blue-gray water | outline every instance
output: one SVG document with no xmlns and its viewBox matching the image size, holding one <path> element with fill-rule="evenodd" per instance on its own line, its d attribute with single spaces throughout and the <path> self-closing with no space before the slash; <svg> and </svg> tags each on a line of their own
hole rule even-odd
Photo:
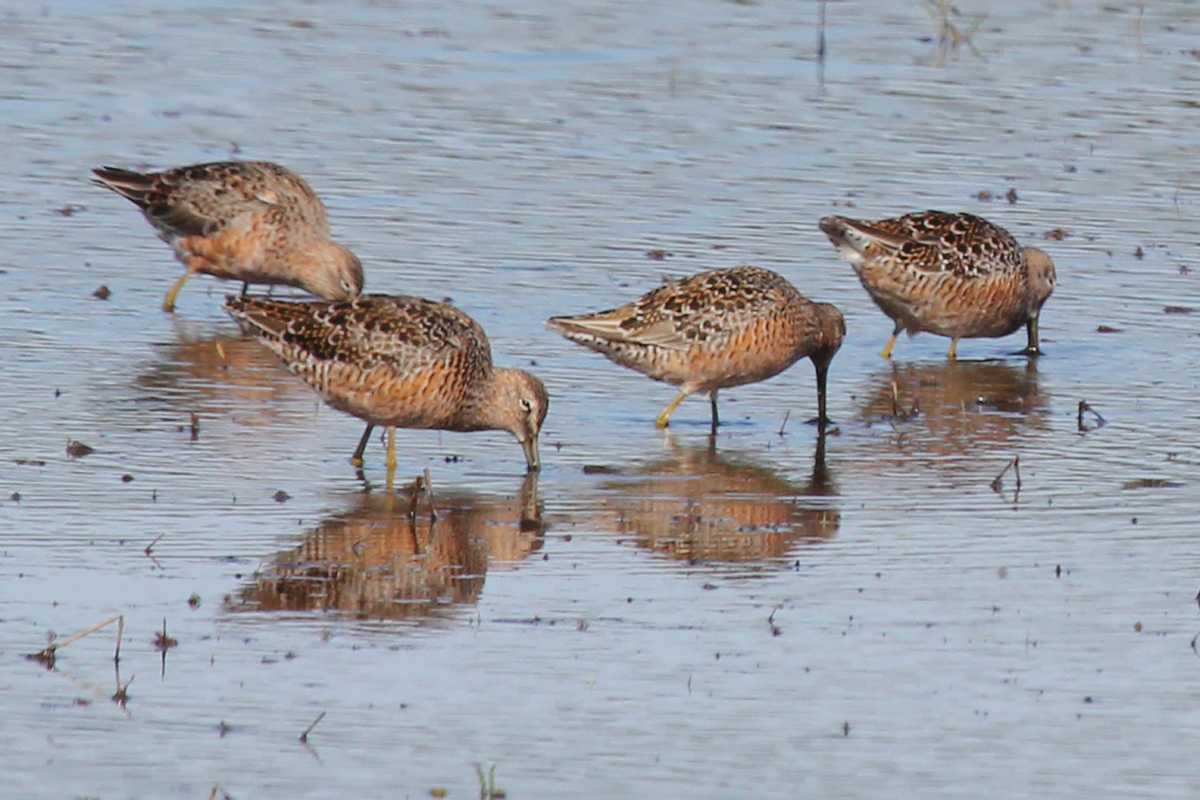
<svg viewBox="0 0 1200 800">
<path fill-rule="evenodd" d="M 918 2 L 830 2 L 825 89 L 815 70 L 816 2 L 313 2 L 303 3 L 9 3 L 0 10 L 0 353 L 0 766 L 12 796 L 144 798 L 367 797 L 477 796 L 479 764 L 512 797 L 1182 797 L 1200 790 L 1197 612 L 1200 437 L 1195 406 L 1200 316 L 1166 307 L 1200 308 L 1197 230 L 1200 14 L 1191 2 L 1018 2 L 992 5 L 968 49 L 940 64 L 930 16 Z M 325 407 L 219 311 L 220 297 L 239 286 L 194 278 L 169 316 L 158 305 L 181 269 L 131 204 L 87 182 L 92 165 L 163 167 L 231 157 L 278 160 L 305 176 L 328 202 L 336 236 L 363 257 L 369 290 L 452 298 L 489 330 L 497 363 L 533 369 L 553 393 L 535 499 L 523 481 L 521 449 L 504 433 L 400 432 L 402 476 L 430 468 L 442 519 L 432 531 L 383 490 L 382 448 L 368 450 L 367 493 L 347 462 L 362 424 Z M 839 422 L 818 459 L 812 370 L 807 361 L 767 383 L 721 393 L 726 424 L 710 452 L 706 401 L 688 400 L 662 435 L 652 420 L 674 393 L 546 331 L 544 317 L 618 305 L 672 276 L 745 263 L 770 267 L 846 314 L 849 335 L 830 372 L 830 414 Z M 892 363 L 877 357 L 890 328 L 815 224 L 827 212 L 879 218 L 926 207 L 979 212 L 1054 256 L 1061 283 L 1041 316 L 1046 356 L 1027 366 L 1020 338 L 962 341 L 956 365 L 943 361 L 948 340 L 926 335 L 898 342 Z M 63 647 L 53 673 L 24 656 L 118 613 L 126 616 L 120 680 L 133 679 L 124 709 L 113 702 L 112 628 Z M 1019 455 L 1022 487 L 989 485 Z M 163 663 L 153 641 L 164 622 L 177 643 Z M 1078 430 L 1081 399 L 1108 421 Z M 83 459 L 66 455 L 70 438 L 96 448 Z M 985 4 L 963 2 L 962 30 Z M 893 383 L 901 405 L 921 415 L 893 416 Z M 306 747 L 297 736 L 323 711 Z"/>
</svg>

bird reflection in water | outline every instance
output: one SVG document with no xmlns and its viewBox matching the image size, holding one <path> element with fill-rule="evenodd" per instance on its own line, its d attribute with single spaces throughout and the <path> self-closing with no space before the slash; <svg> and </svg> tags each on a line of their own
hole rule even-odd
<svg viewBox="0 0 1200 800">
<path fill-rule="evenodd" d="M 542 547 L 543 526 L 535 473 L 526 477 L 516 496 L 504 498 L 436 491 L 437 521 L 428 513 L 428 496 L 401 492 L 367 493 L 356 508 L 329 518 L 305 535 L 299 547 L 281 552 L 225 605 L 232 612 L 338 611 L 361 619 L 429 619 L 447 616 L 455 606 L 478 600 L 489 565 L 519 561 Z"/>
<path fill-rule="evenodd" d="M 903 450 L 918 449 L 927 455 L 948 455 L 974 452 L 980 446 L 1006 446 L 1031 430 L 1046 429 L 1049 399 L 1039 391 L 1036 361 L 1030 360 L 1015 366 L 1001 361 L 946 361 L 894 364 L 880 370 L 873 375 L 865 392 L 859 395 L 860 418 L 872 425 L 879 423 L 889 424 L 902 434 L 895 440 Z"/>
<path fill-rule="evenodd" d="M 822 542 L 834 536 L 840 524 L 840 514 L 830 501 L 821 498 L 837 495 L 837 488 L 825 465 L 825 435 L 819 434 L 811 472 L 804 484 L 794 484 L 770 468 L 720 455 L 712 444 L 699 448 L 675 447 L 671 458 L 657 462 L 605 483 L 603 505 L 610 525 L 619 536 L 632 536 L 635 545 L 675 558 L 695 562 L 756 563 L 784 559 L 797 544 Z"/>
<path fill-rule="evenodd" d="M 173 411 L 192 412 L 203 418 L 211 418 L 236 413 L 239 422 L 246 424 L 262 424 L 282 416 L 281 409 L 297 412 L 297 400 L 307 414 L 314 399 L 310 390 L 278 367 L 278 358 L 252 338 L 206 330 L 198 333 L 189 325 L 176 324 L 176 341 L 157 345 L 158 357 L 152 366 L 134 379 L 141 392 Z"/>
</svg>

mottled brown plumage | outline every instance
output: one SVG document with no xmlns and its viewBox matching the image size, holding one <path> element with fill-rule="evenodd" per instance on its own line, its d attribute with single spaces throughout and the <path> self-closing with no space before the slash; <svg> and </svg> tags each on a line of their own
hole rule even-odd
<svg viewBox="0 0 1200 800">
<path fill-rule="evenodd" d="M 163 310 L 172 312 L 176 294 L 191 274 L 200 273 L 257 284 L 278 284 L 295 286 L 327 299 L 346 299 L 358 296 L 364 280 L 360 263 L 349 249 L 331 240 L 326 211 L 318 196 L 299 175 L 270 162 L 218 162 L 182 167 L 161 172 L 143 173 L 111 167 L 95 168 L 96 183 L 112 190 L 136 204 L 164 241 L 169 243 L 187 270 L 164 298 Z"/>
<path fill-rule="evenodd" d="M 1026 325 L 1029 333 L 1026 354 L 1039 355 L 1037 330 L 1040 309 L 1055 287 L 1056 275 L 1050 256 L 1033 247 L 1022 248 L 1006 230 L 972 214 L 926 211 L 878 221 L 862 221 L 832 215 L 821 220 L 819 225 L 839 250 L 841 257 L 850 263 L 875 303 L 896 325 L 881 355 L 888 358 L 898 333 L 926 331 L 952 338 L 948 358 L 955 358 L 958 338 L 1003 337 Z"/>
<path fill-rule="evenodd" d="M 702 273 L 658 287 L 637 300 L 611 310 L 588 315 L 551 318 L 548 325 L 561 334 L 651 378 L 680 386 L 680 393 L 655 420 L 659 428 L 667 426 L 670 414 L 686 396 L 701 391 L 711 395 L 714 430 L 718 423 L 716 400 L 718 390 L 768 379 L 807 355 L 816 367 L 819 422 L 827 423 L 825 390 L 828 365 L 841 344 L 845 329 L 842 316 L 835 306 L 808 301 L 790 283 L 777 274 L 760 268 L 746 266 Z"/>
<path fill-rule="evenodd" d="M 465 313 L 449 305 L 415 297 L 368 295 L 348 301 L 294 302 L 229 296 L 224 307 L 246 331 L 256 336 L 281 357 L 288 368 L 313 386 L 332 407 L 359 417 L 370 424 L 355 458 L 359 458 L 373 424 L 388 427 L 388 469 L 395 469 L 394 429 L 398 427 L 457 431 L 508 430 L 522 443 L 530 471 L 540 467 L 536 440 L 549 405 L 543 383 L 525 371 L 493 367 L 488 339 L 480 326 Z"/>
</svg>

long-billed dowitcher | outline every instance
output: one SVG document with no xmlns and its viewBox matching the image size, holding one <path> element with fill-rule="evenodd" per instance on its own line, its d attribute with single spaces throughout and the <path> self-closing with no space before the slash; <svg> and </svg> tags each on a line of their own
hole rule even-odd
<svg viewBox="0 0 1200 800">
<path fill-rule="evenodd" d="M 219 162 L 187 166 L 159 172 L 143 173 L 111 167 L 95 168 L 96 183 L 112 190 L 136 204 L 164 241 L 169 242 L 186 271 L 164 297 L 163 310 L 172 312 L 176 295 L 193 272 L 250 283 L 293 285 L 332 301 L 358 296 L 364 279 L 360 262 L 348 248 L 331 240 L 326 210 L 318 196 L 302 178 L 283 167 L 269 162 Z"/>
<path fill-rule="evenodd" d="M 537 438 L 550 401 L 541 380 L 522 370 L 493 367 L 489 342 L 482 328 L 469 315 L 447 304 L 409 296 L 364 295 L 349 301 L 285 301 L 260 298 L 227 296 L 224 307 L 242 326 L 280 356 L 288 368 L 314 387 L 330 406 L 365 420 L 369 425 L 354 456 L 359 459 L 374 424 L 388 428 L 387 465 L 390 474 L 395 466 L 395 428 L 460 431 L 507 430 L 522 443 L 530 472 L 540 468 Z"/>
<path fill-rule="evenodd" d="M 818 224 L 836 246 L 842 258 L 850 263 L 875 303 L 896 325 L 881 355 L 888 359 L 899 333 L 927 331 L 952 338 L 947 358 L 954 360 L 959 338 L 1002 337 L 1027 325 L 1028 344 L 1023 353 L 1031 356 L 1041 354 L 1038 345 L 1038 319 L 1041 307 L 1053 291 L 1057 278 L 1049 255 L 1033 247 L 1022 248 L 1007 231 L 975 215 L 930 210 L 878 221 L 862 221 L 836 216 L 824 217 Z"/>
<path fill-rule="evenodd" d="M 816 370 L 819 424 L 826 424 L 826 379 L 829 363 L 841 344 L 845 330 L 843 316 L 833 305 L 809 302 L 784 278 L 766 269 L 744 266 L 702 273 L 658 287 L 637 300 L 608 311 L 572 317 L 550 318 L 549 326 L 567 338 L 604 354 L 611 360 L 658 380 L 681 386 L 680 394 L 656 417 L 656 426 L 665 428 L 673 411 L 690 393 L 705 392 L 711 397 L 713 430 L 718 426 L 717 394 L 720 389 L 764 380 L 780 373 L 801 358 L 810 357 Z"/>
</svg>

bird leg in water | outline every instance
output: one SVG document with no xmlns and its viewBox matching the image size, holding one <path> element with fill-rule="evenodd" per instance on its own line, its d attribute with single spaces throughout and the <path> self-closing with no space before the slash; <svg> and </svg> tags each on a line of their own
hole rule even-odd
<svg viewBox="0 0 1200 800">
<path fill-rule="evenodd" d="M 657 416 L 655 424 L 658 428 L 662 429 L 667 427 L 669 418 L 681 402 L 693 392 L 691 390 L 685 389 L 668 404 L 668 406 Z"/>
</svg>

